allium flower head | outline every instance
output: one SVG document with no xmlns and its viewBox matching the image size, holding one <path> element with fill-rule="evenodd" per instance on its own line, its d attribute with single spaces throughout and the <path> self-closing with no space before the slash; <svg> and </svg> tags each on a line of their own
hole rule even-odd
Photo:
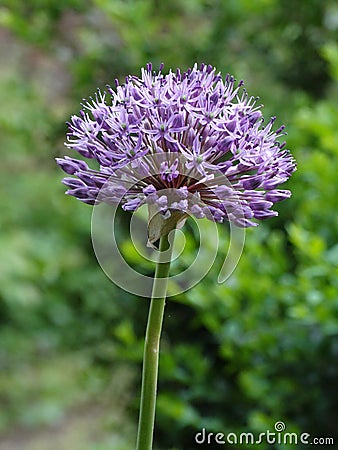
<svg viewBox="0 0 338 450">
<path fill-rule="evenodd" d="M 149 63 L 141 72 L 141 76 L 128 76 L 122 86 L 116 80 L 116 90 L 108 87 L 107 92 L 97 92 L 95 97 L 85 102 L 79 116 L 72 116 L 66 145 L 84 157 L 97 160 L 99 167 L 95 169 L 89 167 L 85 161 L 68 157 L 58 158 L 57 162 L 67 174 L 75 176 L 66 178 L 62 181 L 68 188 L 67 193 L 86 203 L 93 204 L 103 202 L 115 204 L 120 201 L 123 209 L 133 211 L 145 204 L 156 206 L 165 220 L 175 214 L 184 215 L 188 212 L 198 218 L 206 217 L 217 222 L 230 220 L 243 227 L 256 226 L 255 219 L 264 219 L 278 214 L 270 208 L 276 203 L 290 196 L 290 191 L 277 188 L 287 180 L 295 169 L 295 163 L 284 142 L 280 142 L 284 127 L 273 130 L 275 117 L 265 124 L 258 101 L 246 93 L 242 82 L 237 83 L 230 74 L 223 79 L 216 69 L 207 65 L 195 66 L 182 74 L 179 69 L 166 75 L 162 73 L 162 65 L 157 73 Z"/>
</svg>

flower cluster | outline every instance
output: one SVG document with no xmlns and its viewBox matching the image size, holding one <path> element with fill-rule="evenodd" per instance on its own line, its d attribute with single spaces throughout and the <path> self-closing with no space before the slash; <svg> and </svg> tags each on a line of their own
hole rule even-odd
<svg viewBox="0 0 338 450">
<path fill-rule="evenodd" d="M 228 75 L 223 79 L 216 69 L 207 65 L 195 66 L 183 73 L 178 69 L 166 75 L 162 73 L 163 66 L 156 73 L 150 64 L 141 70 L 141 76 L 128 76 L 123 86 L 116 82 L 116 89 L 108 88 L 106 93 L 98 91 L 94 98 L 84 104 L 79 116 L 72 116 L 66 145 L 84 157 L 96 160 L 100 166 L 96 169 L 90 168 L 86 162 L 66 156 L 56 160 L 66 173 L 76 177 L 67 177 L 63 181 L 68 188 L 67 193 L 86 203 L 93 204 L 102 201 L 112 203 L 121 202 L 123 209 L 133 211 L 144 203 L 156 205 L 165 218 L 170 217 L 172 211 L 188 212 L 198 218 L 206 217 L 219 222 L 230 220 L 243 227 L 258 225 L 253 219 L 262 219 L 277 215 L 271 208 L 273 204 L 290 196 L 290 191 L 277 188 L 287 180 L 295 169 L 295 163 L 289 152 L 279 140 L 284 133 L 282 127 L 273 132 L 274 117 L 265 124 L 258 101 L 246 93 L 242 82 L 237 84 L 234 78 Z M 167 195 L 168 190 L 175 195 Z"/>
</svg>

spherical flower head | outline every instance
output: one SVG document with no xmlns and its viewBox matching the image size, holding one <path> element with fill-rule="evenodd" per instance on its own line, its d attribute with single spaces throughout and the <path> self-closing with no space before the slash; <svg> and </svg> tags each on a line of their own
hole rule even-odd
<svg viewBox="0 0 338 450">
<path fill-rule="evenodd" d="M 85 161 L 67 157 L 57 158 L 57 162 L 66 173 L 73 176 L 65 178 L 63 182 L 68 188 L 67 193 L 86 203 L 93 205 L 102 202 L 114 204 L 121 203 L 123 210 L 134 211 L 145 203 L 160 213 L 164 221 L 174 217 L 176 222 L 190 214 L 198 218 L 207 218 L 216 222 L 231 221 L 242 227 L 256 226 L 258 220 L 278 215 L 272 208 L 273 204 L 291 196 L 290 191 L 279 189 L 279 185 L 286 182 L 296 168 L 294 160 L 280 139 L 284 133 L 284 127 L 273 130 L 275 118 L 265 123 L 257 98 L 249 96 L 241 83 L 228 74 L 224 79 L 211 65 L 195 66 L 183 73 L 178 69 L 166 75 L 162 74 L 163 66 L 156 72 L 149 63 L 141 72 L 141 76 L 128 76 L 122 86 L 116 80 L 116 89 L 108 87 L 106 92 L 98 91 L 94 97 L 84 103 L 79 115 L 71 117 L 66 145 L 84 157 L 98 161 L 98 169 L 90 168 Z"/>
</svg>

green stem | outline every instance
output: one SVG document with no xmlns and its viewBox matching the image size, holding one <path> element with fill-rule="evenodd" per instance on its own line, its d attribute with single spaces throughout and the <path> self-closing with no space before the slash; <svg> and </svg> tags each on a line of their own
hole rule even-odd
<svg viewBox="0 0 338 450">
<path fill-rule="evenodd" d="M 173 247 L 173 241 L 170 247 L 167 235 L 161 237 L 159 249 L 159 259 L 157 263 L 148 318 L 145 341 L 143 364 L 142 381 L 141 396 L 139 420 L 136 450 L 151 450 L 152 448 L 155 412 L 157 388 L 159 353 L 159 346 L 163 319 L 167 286 L 167 279 L 169 274 L 170 262 L 161 262 L 163 259 L 163 252 Z M 167 255 L 166 259 L 171 259 Z"/>
</svg>

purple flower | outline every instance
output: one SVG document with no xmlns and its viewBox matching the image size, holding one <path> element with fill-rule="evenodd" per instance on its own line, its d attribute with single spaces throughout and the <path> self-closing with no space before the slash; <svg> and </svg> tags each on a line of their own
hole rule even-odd
<svg viewBox="0 0 338 450">
<path fill-rule="evenodd" d="M 242 81 L 236 85 L 235 79 L 228 74 L 224 80 L 215 68 L 203 64 L 181 73 L 179 69 L 164 76 L 161 66 L 158 72 L 152 71 L 152 65 L 148 64 L 146 68 L 141 69 L 141 76 L 128 76 L 124 85 L 116 84 L 116 90 L 109 87 L 105 93 L 98 92 L 93 99 L 84 103 L 80 115 L 71 117 L 66 146 L 87 158 L 95 159 L 99 164 L 99 170 L 92 169 L 83 161 L 68 157 L 58 158 L 57 162 L 66 173 L 75 177 L 67 177 L 63 181 L 68 188 L 67 193 L 86 203 L 93 204 L 104 202 L 114 204 L 121 202 L 123 209 L 133 211 L 144 204 L 155 205 L 164 218 L 169 218 L 172 211 L 179 211 L 185 216 L 188 212 L 198 218 L 206 218 L 219 222 L 230 220 L 242 227 L 256 226 L 255 219 L 262 219 L 277 215 L 271 208 L 277 202 L 291 196 L 290 191 L 278 189 L 279 185 L 286 182 L 296 168 L 294 159 L 279 140 L 284 133 L 284 126 L 273 132 L 275 117 L 265 124 L 258 101 L 245 92 Z"/>
</svg>

